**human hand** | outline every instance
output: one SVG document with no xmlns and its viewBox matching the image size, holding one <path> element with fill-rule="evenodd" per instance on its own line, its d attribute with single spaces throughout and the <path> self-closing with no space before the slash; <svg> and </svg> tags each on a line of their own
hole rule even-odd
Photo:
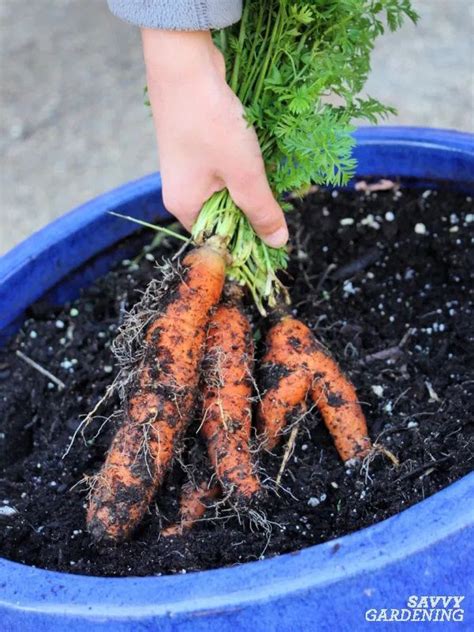
<svg viewBox="0 0 474 632">
<path fill-rule="evenodd" d="M 225 69 L 222 55 L 213 43 L 208 31 L 182 32 L 142 29 L 142 37 L 149 95 L 159 146 L 164 203 L 169 212 L 176 216 L 186 228 L 190 230 L 203 204 L 214 192 L 227 188 L 236 205 L 245 213 L 258 235 L 269 245 L 275 247 L 284 246 L 289 236 L 283 212 L 274 197 L 268 183 L 256 133 L 245 121 L 243 106 L 225 81 Z"/>
</svg>

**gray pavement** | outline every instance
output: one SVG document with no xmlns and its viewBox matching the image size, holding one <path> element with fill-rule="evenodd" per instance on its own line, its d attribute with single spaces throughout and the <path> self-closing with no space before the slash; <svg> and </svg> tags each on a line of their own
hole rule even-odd
<svg viewBox="0 0 474 632">
<path fill-rule="evenodd" d="M 142 103 L 142 90 L 145 83 L 138 30 L 109 15 L 105 0 L 0 0 L 0 141 L 1 163 L 0 198 L 0 254 L 62 213 L 100 193 L 155 169 L 157 165 L 155 142 L 151 120 Z M 386 123 L 436 126 L 473 131 L 474 0 L 415 0 L 414 5 L 423 16 L 418 27 L 407 25 L 402 31 L 381 39 L 375 52 L 372 75 L 367 86 L 368 93 L 396 106 L 400 113 Z"/>
</svg>

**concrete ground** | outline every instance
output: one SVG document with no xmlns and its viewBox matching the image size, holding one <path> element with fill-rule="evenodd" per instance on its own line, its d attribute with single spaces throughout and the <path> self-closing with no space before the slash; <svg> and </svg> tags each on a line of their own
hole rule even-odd
<svg viewBox="0 0 474 632">
<path fill-rule="evenodd" d="M 105 0 L 0 0 L 0 91 L 0 141 L 1 163 L 0 200 L 0 254 L 34 231 L 71 208 L 104 191 L 154 170 L 157 166 L 155 141 L 150 117 L 142 103 L 142 89 L 145 84 L 138 30 L 109 15 Z M 403 30 L 380 40 L 374 56 L 373 72 L 367 87 L 368 93 L 396 106 L 400 114 L 386 123 L 436 126 L 473 131 L 474 0 L 415 0 L 414 4 L 422 17 L 419 26 L 406 25 Z"/>
</svg>

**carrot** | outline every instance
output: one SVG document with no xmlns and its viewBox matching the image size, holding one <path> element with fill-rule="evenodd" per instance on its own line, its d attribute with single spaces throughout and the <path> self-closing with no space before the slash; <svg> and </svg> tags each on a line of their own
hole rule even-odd
<svg viewBox="0 0 474 632">
<path fill-rule="evenodd" d="M 206 343 L 206 353 L 203 368 L 203 419 L 201 430 L 207 444 L 209 456 L 225 494 L 230 493 L 237 502 L 245 504 L 260 490 L 260 483 L 254 472 L 250 448 L 252 377 L 254 348 L 250 325 L 239 302 L 240 287 L 231 285 L 227 287 L 227 301 L 219 305 L 210 321 Z"/>
<path fill-rule="evenodd" d="M 125 407 L 124 422 L 113 440 L 104 464 L 91 491 L 87 515 L 87 527 L 95 539 L 108 538 L 118 541 L 128 537 L 143 517 L 172 460 L 177 443 L 189 423 L 196 399 L 200 365 L 203 357 L 206 330 L 212 308 L 218 303 L 223 288 L 225 272 L 225 253 L 217 239 L 211 238 L 205 245 L 191 251 L 183 261 L 185 269 L 182 279 L 167 297 L 167 303 L 146 330 L 143 358 L 129 391 Z"/>
<path fill-rule="evenodd" d="M 312 380 L 312 356 L 315 350 L 315 345 L 313 339 L 309 337 L 306 326 L 301 322 L 291 318 L 283 318 L 269 329 L 266 339 L 266 346 L 267 350 L 262 360 L 260 372 L 260 384 L 264 391 L 257 408 L 257 428 L 263 439 L 263 446 L 269 450 L 274 449 L 278 443 L 282 432 L 293 415 L 293 410 L 304 401 L 310 389 Z"/>
<path fill-rule="evenodd" d="M 200 520 L 208 508 L 211 501 L 218 497 L 221 492 L 221 488 L 218 484 L 210 485 L 206 482 L 202 482 L 197 486 L 191 482 L 189 482 L 183 486 L 180 502 L 180 521 L 170 525 L 161 531 L 161 536 L 166 537 L 181 535 L 192 527 L 196 522 Z"/>
<path fill-rule="evenodd" d="M 322 416 L 324 422 L 333 438 L 337 450 L 343 461 L 365 456 L 371 447 L 365 418 L 357 398 L 355 388 L 328 353 L 322 348 L 306 324 L 282 312 L 275 314 L 279 321 L 272 326 L 267 335 L 267 351 L 263 359 L 262 374 L 265 391 L 259 403 L 257 411 L 257 421 L 264 447 L 270 450 L 275 447 L 296 406 L 304 401 L 309 391 Z"/>
<path fill-rule="evenodd" d="M 371 444 L 368 433 L 366 420 L 358 400 L 355 388 L 332 357 L 322 349 L 318 349 L 314 354 L 315 371 L 311 394 L 314 403 L 320 412 L 324 422 L 332 437 L 336 448 L 342 460 L 346 462 L 354 458 L 363 458 L 370 452 Z"/>
</svg>

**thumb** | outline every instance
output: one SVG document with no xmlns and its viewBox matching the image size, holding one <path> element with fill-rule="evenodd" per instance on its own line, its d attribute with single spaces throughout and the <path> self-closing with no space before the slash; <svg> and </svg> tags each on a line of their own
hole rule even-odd
<svg viewBox="0 0 474 632">
<path fill-rule="evenodd" d="M 272 247 L 277 248 L 285 245 L 288 240 L 288 230 L 283 212 L 281 208 L 275 199 L 268 183 L 264 170 L 256 175 L 240 173 L 237 180 L 226 178 L 226 185 L 233 200 L 248 218 L 255 231 L 266 244 Z"/>
</svg>

